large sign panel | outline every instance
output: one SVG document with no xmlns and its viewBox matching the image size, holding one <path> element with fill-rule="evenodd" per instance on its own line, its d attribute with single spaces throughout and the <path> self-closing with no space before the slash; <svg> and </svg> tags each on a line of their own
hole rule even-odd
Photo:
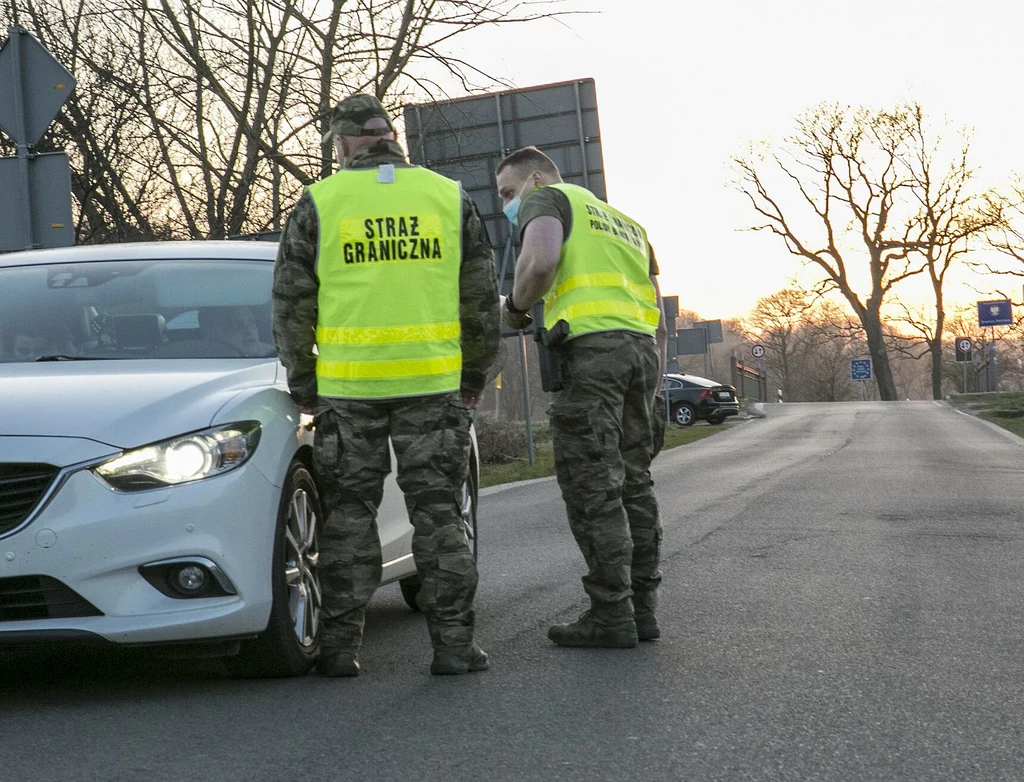
<svg viewBox="0 0 1024 782">
<path fill-rule="evenodd" d="M 478 205 L 492 243 L 498 253 L 497 262 L 503 293 L 509 293 L 513 274 L 517 237 L 504 215 L 495 183 L 495 168 L 505 155 L 524 146 L 536 146 L 554 160 L 566 182 L 584 186 L 606 201 L 606 193 L 594 79 L 577 80 L 431 103 L 407 105 L 404 111 L 408 152 L 411 161 L 458 181 Z"/>
<path fill-rule="evenodd" d="M 993 300 L 991 301 L 979 301 L 977 304 L 978 308 L 979 326 L 984 327 L 990 327 L 1002 325 L 1013 325 L 1012 306 L 1010 300 Z"/>
</svg>

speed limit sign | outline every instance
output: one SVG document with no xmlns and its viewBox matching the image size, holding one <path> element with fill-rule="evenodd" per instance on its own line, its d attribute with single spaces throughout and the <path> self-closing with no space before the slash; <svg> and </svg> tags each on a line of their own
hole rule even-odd
<svg viewBox="0 0 1024 782">
<path fill-rule="evenodd" d="M 762 358 L 765 354 L 765 349 L 762 345 L 758 344 L 753 346 L 751 350 L 752 354 L 755 358 Z"/>
<path fill-rule="evenodd" d="M 961 363 L 968 363 L 972 361 L 972 349 L 973 347 L 972 340 L 968 338 L 960 338 L 956 340 L 955 349 L 956 362 Z"/>
</svg>

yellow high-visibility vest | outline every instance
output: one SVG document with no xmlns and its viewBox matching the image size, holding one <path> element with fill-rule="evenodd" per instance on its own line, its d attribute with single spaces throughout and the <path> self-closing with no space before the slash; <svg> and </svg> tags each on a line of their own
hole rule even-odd
<svg viewBox="0 0 1024 782">
<path fill-rule="evenodd" d="M 572 231 L 563 246 L 555 280 L 545 296 L 544 324 L 549 330 L 560 320 L 566 320 L 570 326 L 569 338 L 600 331 L 625 330 L 654 335 L 661 315 L 655 289 L 649 278 L 650 252 L 646 231 L 637 223 L 581 187 L 563 183 L 552 185 L 568 197 L 572 210 Z"/>
<path fill-rule="evenodd" d="M 460 388 L 462 362 L 459 313 L 462 197 L 460 183 L 419 167 L 386 167 L 342 170 L 308 188 L 319 217 L 317 361 L 318 394 L 327 397 L 374 399 L 445 393 Z"/>
</svg>

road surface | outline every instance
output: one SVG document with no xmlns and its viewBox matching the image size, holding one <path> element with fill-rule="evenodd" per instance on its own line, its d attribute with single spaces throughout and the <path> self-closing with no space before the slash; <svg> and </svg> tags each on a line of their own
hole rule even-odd
<svg viewBox="0 0 1024 782">
<path fill-rule="evenodd" d="M 353 680 L 232 681 L 214 661 L 160 661 L 143 654 L 71 653 L 7 657 L 0 665 L 0 779 L 35 780 L 812 780 L 1011 780 L 1024 778 L 1024 510 L 1024 441 L 936 402 L 768 405 L 765 419 L 730 423 L 722 434 L 662 454 L 653 471 L 665 523 L 662 640 L 629 650 L 571 650 L 554 647 L 545 636 L 549 623 L 573 619 L 583 608 L 582 563 L 568 530 L 557 486 L 550 480 L 486 492 L 481 501 L 481 585 L 477 600 L 479 639 L 492 655 L 492 671 L 458 678 L 430 677 L 428 640 L 422 618 L 406 609 L 395 585 L 380 589 L 369 610 L 361 676 Z"/>
</svg>

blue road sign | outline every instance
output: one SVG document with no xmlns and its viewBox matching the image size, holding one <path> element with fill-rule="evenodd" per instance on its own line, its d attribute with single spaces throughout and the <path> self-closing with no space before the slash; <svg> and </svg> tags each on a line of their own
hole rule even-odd
<svg viewBox="0 0 1024 782">
<path fill-rule="evenodd" d="M 977 302 L 978 312 L 979 326 L 987 327 L 1013 324 L 1012 307 L 1010 300 L 994 300 L 992 301 L 981 301 Z"/>
<path fill-rule="evenodd" d="M 850 362 L 850 368 L 851 380 L 858 381 L 870 381 L 872 378 L 872 363 L 869 357 L 864 359 L 852 359 Z"/>
</svg>

